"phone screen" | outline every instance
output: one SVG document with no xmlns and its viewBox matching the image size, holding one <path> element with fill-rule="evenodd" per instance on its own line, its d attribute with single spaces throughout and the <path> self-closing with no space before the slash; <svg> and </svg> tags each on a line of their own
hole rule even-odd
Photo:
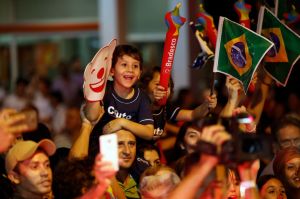
<svg viewBox="0 0 300 199">
<path fill-rule="evenodd" d="M 102 135 L 99 137 L 100 153 L 101 154 L 104 161 L 108 161 L 112 163 L 113 168 L 117 171 L 119 170 L 118 155 L 118 145 L 117 136 L 114 132 L 113 134 L 103 135 Z"/>
<path fill-rule="evenodd" d="M 37 115 L 36 111 L 32 110 L 27 110 L 29 111 L 25 111 L 21 113 L 25 114 L 26 117 L 25 122 L 29 128 L 28 132 L 29 131 L 32 131 L 37 129 L 38 123 Z"/>
<path fill-rule="evenodd" d="M 33 131 L 37 129 L 38 123 L 37 112 L 33 110 L 26 110 L 24 111 L 19 112 L 13 114 L 15 115 L 21 115 L 21 114 L 25 116 L 25 119 L 22 120 L 16 123 L 16 125 L 27 125 L 28 129 L 27 128 L 26 132 L 31 131 Z"/>
</svg>

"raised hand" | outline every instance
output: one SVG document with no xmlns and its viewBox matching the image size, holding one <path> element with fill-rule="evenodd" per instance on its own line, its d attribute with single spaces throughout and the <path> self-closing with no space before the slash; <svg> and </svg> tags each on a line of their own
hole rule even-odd
<svg viewBox="0 0 300 199">
<path fill-rule="evenodd" d="M 166 91 L 164 87 L 160 85 L 158 85 L 156 86 L 155 87 L 153 91 L 153 96 L 155 101 L 158 101 L 165 97 L 167 97 L 168 99 L 170 92 Z"/>
<path fill-rule="evenodd" d="M 19 113 L 17 113 L 17 111 L 13 109 L 4 109 L 0 111 L 0 141 L 1 139 L 0 148 L 0 153 L 6 151 L 11 145 L 14 141 L 17 135 L 24 132 L 28 130 L 29 128 L 26 124 L 22 123 L 26 118 L 25 114 Z"/>
</svg>

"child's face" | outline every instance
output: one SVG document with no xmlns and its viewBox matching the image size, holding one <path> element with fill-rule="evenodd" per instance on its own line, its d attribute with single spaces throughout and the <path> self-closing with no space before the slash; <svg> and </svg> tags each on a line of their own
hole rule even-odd
<svg viewBox="0 0 300 199">
<path fill-rule="evenodd" d="M 155 72 L 153 75 L 153 77 L 151 81 L 149 82 L 148 87 L 148 91 L 149 93 L 153 93 L 154 90 L 157 85 L 159 85 L 160 79 L 160 74 L 159 72 Z"/>
<path fill-rule="evenodd" d="M 118 59 L 114 67 L 112 67 L 111 72 L 111 73 L 114 78 L 114 86 L 118 86 L 120 88 L 131 88 L 138 80 L 140 76 L 141 72 L 141 70 L 140 61 L 137 60 L 127 55 L 122 56 L 118 58 Z"/>
<path fill-rule="evenodd" d="M 239 192 L 240 188 L 239 183 L 234 172 L 231 170 L 230 169 L 228 175 L 227 184 L 228 188 L 227 189 L 226 198 L 235 199 L 239 199 L 240 197 L 240 190 Z"/>
</svg>

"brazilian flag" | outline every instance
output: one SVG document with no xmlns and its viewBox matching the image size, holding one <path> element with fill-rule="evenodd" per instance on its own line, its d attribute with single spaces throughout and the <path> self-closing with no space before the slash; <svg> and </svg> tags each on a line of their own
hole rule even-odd
<svg viewBox="0 0 300 199">
<path fill-rule="evenodd" d="M 214 72 L 218 72 L 235 77 L 237 79 L 242 83 L 245 94 L 247 91 L 250 83 L 254 73 L 264 56 L 273 45 L 270 41 L 260 35 L 245 27 L 224 17 L 220 17 L 219 22 L 218 35 L 216 49 L 215 51 Z"/>
<path fill-rule="evenodd" d="M 265 64 L 264 68 L 280 85 L 286 86 L 288 80 L 291 72 L 294 65 L 300 57 L 300 37 L 287 26 L 280 21 L 272 12 L 265 7 L 261 7 L 259 14 L 257 32 L 261 34 L 273 42 L 274 44 L 273 48 L 268 52 L 264 60 Z"/>
</svg>

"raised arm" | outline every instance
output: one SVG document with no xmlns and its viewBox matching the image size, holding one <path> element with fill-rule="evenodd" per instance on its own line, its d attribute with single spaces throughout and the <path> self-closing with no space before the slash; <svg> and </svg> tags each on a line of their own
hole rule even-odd
<svg viewBox="0 0 300 199">
<path fill-rule="evenodd" d="M 95 102 L 90 102 L 86 101 L 86 103 L 83 111 L 84 111 L 85 116 L 87 120 L 93 123 L 97 121 L 98 121 L 100 115 L 104 113 L 101 112 L 103 112 L 103 108 L 101 104 L 102 102 L 99 101 Z"/>
<path fill-rule="evenodd" d="M 0 141 L 1 139 L 0 148 L 0 153 L 4 152 L 9 149 L 18 134 L 22 133 L 28 130 L 29 128 L 25 122 L 26 116 L 22 113 L 17 113 L 17 111 L 13 109 L 2 109 L 0 112 Z"/>
<path fill-rule="evenodd" d="M 234 110 L 238 105 L 240 100 L 239 95 L 239 94 L 242 90 L 242 88 L 240 82 L 234 78 L 229 76 L 227 76 L 226 79 L 226 86 L 228 94 L 228 100 L 226 104 L 222 110 L 220 114 L 220 116 L 225 117 L 232 117 L 233 112 Z"/>
<path fill-rule="evenodd" d="M 255 118 L 255 122 L 258 123 L 260 119 L 263 109 L 270 87 L 271 86 L 273 81 L 271 77 L 263 71 L 260 72 L 263 74 L 259 74 L 258 80 L 256 85 L 256 89 L 254 92 L 253 98 L 252 98 L 251 102 L 247 108 L 247 109 Z"/>
<path fill-rule="evenodd" d="M 217 104 L 217 99 L 216 94 L 211 94 L 213 95 L 206 96 L 206 98 L 204 102 L 193 110 L 191 110 L 181 109 L 178 114 L 176 118 L 176 120 L 181 121 L 191 121 L 203 118 L 208 114 L 210 110 L 215 108 Z"/>
<path fill-rule="evenodd" d="M 218 158 L 215 156 L 203 153 L 202 153 L 201 157 L 198 163 L 196 163 L 188 174 L 170 195 L 169 198 L 172 199 L 191 198 L 195 198 L 197 192 L 202 184 L 204 180 L 215 167 L 218 162 Z M 231 137 L 225 130 L 223 126 L 219 125 L 213 125 L 204 128 L 201 135 L 201 140 L 208 142 L 217 146 L 218 148 L 225 141 L 230 139 Z"/>
<path fill-rule="evenodd" d="M 104 134 L 113 133 L 121 129 L 123 129 L 127 130 L 131 132 L 136 136 L 146 140 L 151 140 L 153 137 L 154 128 L 152 124 L 143 125 L 123 118 L 117 118 L 107 123 L 103 128 L 103 132 Z"/>
<path fill-rule="evenodd" d="M 69 158 L 83 158 L 87 156 L 88 156 L 89 143 L 90 135 L 94 126 L 95 123 L 101 118 L 104 113 L 104 110 L 102 106 L 100 106 L 100 107 L 97 119 L 93 120 L 94 121 L 93 123 L 88 120 L 85 114 L 84 110 L 84 106 L 83 104 L 80 111 L 82 120 L 82 124 L 79 135 L 72 145 L 72 146 L 69 153 Z"/>
</svg>

